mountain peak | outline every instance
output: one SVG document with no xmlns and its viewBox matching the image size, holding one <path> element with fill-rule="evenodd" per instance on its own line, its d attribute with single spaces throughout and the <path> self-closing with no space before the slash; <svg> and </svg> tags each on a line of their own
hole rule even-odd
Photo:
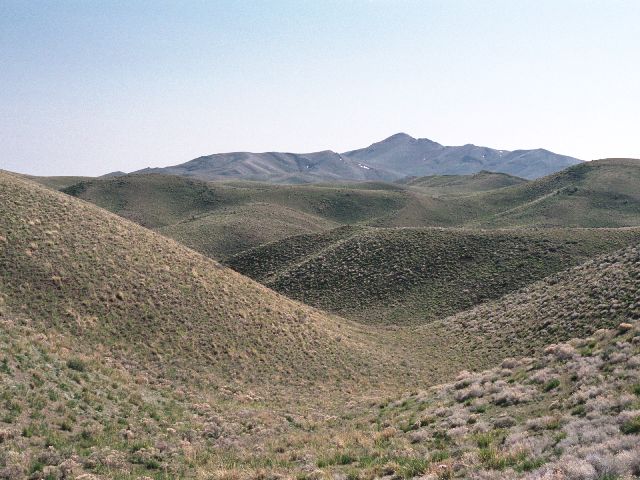
<svg viewBox="0 0 640 480">
<path fill-rule="evenodd" d="M 415 140 L 415 138 L 403 132 L 399 132 L 381 141 L 383 142 L 380 143 L 389 142 L 402 141 Z"/>
</svg>

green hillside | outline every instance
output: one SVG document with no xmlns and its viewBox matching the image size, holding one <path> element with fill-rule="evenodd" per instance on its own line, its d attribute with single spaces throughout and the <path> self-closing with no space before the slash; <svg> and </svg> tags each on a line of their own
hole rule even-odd
<svg viewBox="0 0 640 480">
<path fill-rule="evenodd" d="M 342 227 L 328 232 L 296 236 L 248 250 L 228 259 L 229 266 L 279 292 L 308 304 L 366 323 L 382 324 L 421 324 L 445 317 L 516 290 L 551 274 L 583 262 L 597 254 L 614 250 L 640 241 L 640 229 L 600 229 L 476 230 L 429 228 L 419 229 L 378 229 L 359 227 Z"/>
<path fill-rule="evenodd" d="M 89 181 L 93 179 L 92 177 L 74 176 L 38 176 L 24 175 L 24 177 L 48 187 L 56 190 L 60 190 L 81 182 L 85 181 Z"/>
<path fill-rule="evenodd" d="M 503 173 L 499 173 L 482 171 L 475 174 L 469 175 L 439 175 L 411 178 L 400 183 L 417 189 L 432 196 L 438 196 L 457 195 L 488 191 L 521 184 L 527 183 L 528 180 Z"/>
<path fill-rule="evenodd" d="M 174 176 L 156 175 L 130 175 L 125 177 L 92 180 L 67 187 L 63 192 L 76 196 L 145 226 L 159 231 L 213 258 L 224 258 L 241 250 L 297 234 L 318 232 L 343 224 L 363 222 L 397 210 L 408 202 L 407 193 L 383 189 L 369 189 L 328 186 L 281 186 L 248 182 L 206 183 Z"/>
<path fill-rule="evenodd" d="M 438 184 L 444 177 L 428 177 L 432 185 L 421 195 L 417 195 L 400 210 L 369 223 L 378 226 L 388 227 L 425 226 L 461 226 L 473 228 L 546 227 L 595 227 L 610 228 L 632 226 L 640 226 L 640 160 L 626 159 L 607 159 L 582 163 L 546 177 L 512 186 L 462 194 L 453 187 L 439 189 Z M 462 181 L 463 185 L 474 182 Z"/>
<path fill-rule="evenodd" d="M 608 227 L 639 226 L 640 220 L 640 161 L 631 159 L 607 159 L 580 164 L 557 173 L 519 186 L 487 193 L 477 199 L 480 206 L 492 214 L 480 217 L 475 223 L 486 227 L 521 226 Z"/>
</svg>

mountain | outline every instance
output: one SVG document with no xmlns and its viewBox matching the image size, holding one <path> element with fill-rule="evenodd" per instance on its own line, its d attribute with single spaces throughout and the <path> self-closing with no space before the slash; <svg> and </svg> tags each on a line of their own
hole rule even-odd
<svg viewBox="0 0 640 480">
<path fill-rule="evenodd" d="M 427 139 L 416 139 L 404 133 L 399 133 L 365 148 L 340 154 L 330 150 L 305 154 L 272 152 L 262 153 L 238 152 L 216 154 L 200 157 L 180 165 L 161 168 L 149 168 L 133 173 L 162 173 L 193 177 L 205 180 L 214 180 L 234 178 L 281 183 L 305 183 L 380 180 L 390 181 L 410 176 L 453 174 L 471 174 L 485 170 L 504 173 L 529 179 L 543 176 L 581 162 L 574 158 L 555 154 L 544 149 L 508 151 L 470 145 L 447 147 Z"/>
<path fill-rule="evenodd" d="M 204 180 L 217 180 L 235 178 L 256 181 L 268 181 L 276 183 L 288 183 L 335 182 L 343 180 L 389 180 L 394 177 L 390 174 L 344 157 L 338 153 L 329 150 L 305 154 L 271 152 L 265 153 L 257 153 L 241 152 L 218 154 L 200 157 L 178 166 L 162 168 L 149 168 L 133 173 L 162 173 L 193 177 Z"/>
<path fill-rule="evenodd" d="M 503 173 L 528 179 L 541 177 L 581 162 L 580 160 L 570 157 L 556 154 L 543 149 L 510 151 L 493 149 L 469 144 L 462 146 L 444 146 L 428 139 L 416 139 L 404 133 L 399 133 L 365 148 L 343 153 L 344 157 L 391 173 L 398 177 L 455 174 L 469 175 L 484 170 Z"/>
</svg>

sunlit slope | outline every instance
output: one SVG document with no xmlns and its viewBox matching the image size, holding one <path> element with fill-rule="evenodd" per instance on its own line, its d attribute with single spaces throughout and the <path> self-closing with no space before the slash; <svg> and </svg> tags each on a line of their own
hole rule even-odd
<svg viewBox="0 0 640 480">
<path fill-rule="evenodd" d="M 488 191 L 516 185 L 520 185 L 527 182 L 525 179 L 502 173 L 484 171 L 469 175 L 438 175 L 414 178 L 401 182 L 405 185 L 412 187 L 433 196 L 461 195 L 480 192 Z"/>
<path fill-rule="evenodd" d="M 557 173 L 522 185 L 486 193 L 476 198 L 479 211 L 484 210 L 490 214 L 481 214 L 474 223 L 488 227 L 537 225 L 541 226 L 588 227 L 615 227 L 640 225 L 640 160 L 626 159 L 607 159 L 579 164 Z"/>
<path fill-rule="evenodd" d="M 292 298 L 367 323 L 404 324 L 428 323 L 512 292 L 546 276 L 587 260 L 600 253 L 611 251 L 640 241 L 640 229 L 601 229 L 475 230 L 433 228 L 411 229 L 378 229 L 358 227 L 343 227 L 323 233 L 297 236 L 251 249 L 230 258 L 227 262 L 231 267 Z"/>
<path fill-rule="evenodd" d="M 175 242 L 89 204 L 8 174 L 0 174 L 0 218 L 2 235 L 0 239 L 0 283 L 7 305 L 19 312 L 28 313 L 40 327 L 80 337 L 88 344 L 102 345 L 133 366 L 156 369 L 158 375 L 191 379 L 196 375 L 199 385 L 211 381 L 250 382 L 254 387 L 276 381 L 284 385 L 311 382 L 338 382 L 349 379 L 357 372 L 360 379 L 371 373 L 383 375 L 368 353 L 371 346 L 356 328 L 289 300 Z"/>
</svg>

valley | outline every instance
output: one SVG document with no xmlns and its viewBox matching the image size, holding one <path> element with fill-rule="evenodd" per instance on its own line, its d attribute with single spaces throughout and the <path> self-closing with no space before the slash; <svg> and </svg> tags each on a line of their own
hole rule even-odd
<svg viewBox="0 0 640 480">
<path fill-rule="evenodd" d="M 640 353 L 640 199 L 636 188 L 640 161 L 604 160 L 581 164 L 533 181 L 491 172 L 411 178 L 399 182 L 281 185 L 241 180 L 213 182 L 162 174 L 119 175 L 102 178 L 31 178 L 0 172 L 1 216 L 0 294 L 2 409 L 0 475 L 4 478 L 364 478 L 541 478 L 545 474 L 571 475 L 580 468 L 633 476 L 640 466 L 636 426 L 639 411 Z M 588 441 L 577 440 L 605 424 L 612 426 Z"/>
</svg>

